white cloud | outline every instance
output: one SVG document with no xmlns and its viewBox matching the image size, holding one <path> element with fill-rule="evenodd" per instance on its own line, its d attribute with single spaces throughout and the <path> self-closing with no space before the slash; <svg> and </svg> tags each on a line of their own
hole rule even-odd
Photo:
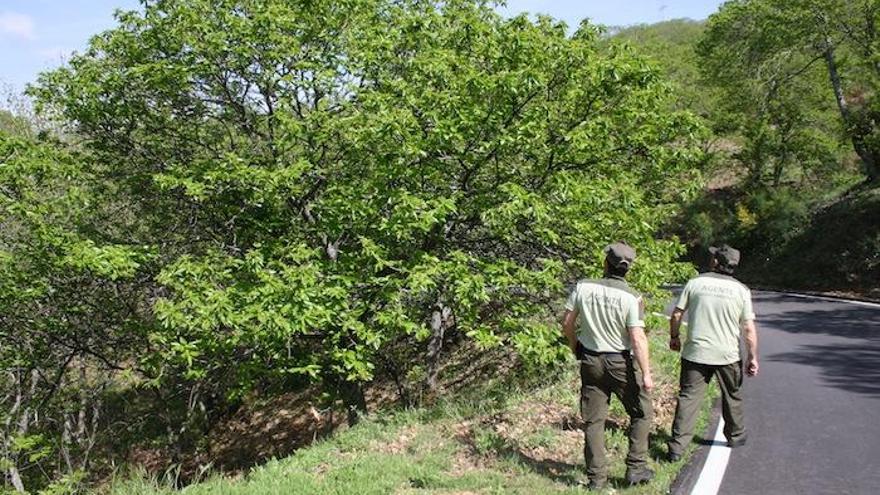
<svg viewBox="0 0 880 495">
<path fill-rule="evenodd" d="M 28 40 L 35 39 L 34 28 L 34 23 L 30 17 L 26 15 L 10 12 L 2 12 L 0 15 L 0 35 L 7 35 Z"/>
</svg>

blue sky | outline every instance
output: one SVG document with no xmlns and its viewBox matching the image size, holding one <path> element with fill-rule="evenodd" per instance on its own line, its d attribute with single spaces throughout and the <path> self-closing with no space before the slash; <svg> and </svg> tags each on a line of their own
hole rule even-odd
<svg viewBox="0 0 880 495">
<path fill-rule="evenodd" d="M 14 90 L 22 90 L 25 84 L 34 80 L 39 72 L 59 65 L 73 50 L 83 50 L 91 36 L 114 25 L 113 12 L 117 9 L 133 9 L 139 6 L 138 0 L 0 0 L 0 84 L 11 85 Z M 676 18 L 703 19 L 716 10 L 721 0 L 554 0 L 550 1 L 528 0 L 509 0 L 506 7 L 498 7 L 504 15 L 513 15 L 521 12 L 544 13 L 563 20 L 573 27 L 577 26 L 583 18 L 590 18 L 594 23 L 610 25 L 625 25 L 654 22 Z"/>
</svg>

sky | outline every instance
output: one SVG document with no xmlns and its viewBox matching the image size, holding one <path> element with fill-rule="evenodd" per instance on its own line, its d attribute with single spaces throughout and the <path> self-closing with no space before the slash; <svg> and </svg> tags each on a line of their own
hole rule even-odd
<svg viewBox="0 0 880 495">
<path fill-rule="evenodd" d="M 35 80 L 39 72 L 55 67 L 63 63 L 73 51 L 81 51 L 86 47 L 91 36 L 114 26 L 115 22 L 113 14 L 117 9 L 135 9 L 140 6 L 138 0 L 0 0 L 0 89 L 22 90 L 26 84 Z M 523 12 L 548 14 L 564 21 L 571 27 L 576 27 L 584 17 L 595 23 L 616 26 L 649 23 L 678 18 L 705 19 L 721 4 L 722 0 L 541 0 L 508 0 L 506 6 L 497 8 L 503 15 L 510 16 Z"/>
</svg>

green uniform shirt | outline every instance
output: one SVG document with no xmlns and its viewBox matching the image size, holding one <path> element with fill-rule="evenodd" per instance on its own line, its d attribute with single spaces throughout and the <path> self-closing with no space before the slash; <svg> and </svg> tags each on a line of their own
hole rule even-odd
<svg viewBox="0 0 880 495">
<path fill-rule="evenodd" d="M 705 273 L 688 281 L 675 307 L 688 312 L 688 328 L 682 351 L 682 358 L 692 362 L 710 365 L 724 365 L 740 361 L 739 341 L 742 325 L 746 322 L 755 318 L 749 289 L 733 277 L 716 273 Z"/>
<path fill-rule="evenodd" d="M 597 352 L 618 352 L 631 349 L 628 327 L 644 327 L 641 296 L 630 288 L 624 279 L 615 277 L 596 280 L 580 280 L 566 301 L 566 310 L 577 312 L 579 323 L 577 338 L 586 349 Z"/>
</svg>

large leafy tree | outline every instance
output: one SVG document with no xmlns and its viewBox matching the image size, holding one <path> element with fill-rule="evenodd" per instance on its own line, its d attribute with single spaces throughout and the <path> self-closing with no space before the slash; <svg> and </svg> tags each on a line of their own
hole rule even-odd
<svg viewBox="0 0 880 495">
<path fill-rule="evenodd" d="M 84 146 L 104 164 L 121 197 L 132 198 L 138 227 L 126 233 L 127 242 L 155 247 L 161 296 L 153 306 L 159 321 L 140 364 L 159 382 L 188 388 L 191 397 L 235 396 L 280 377 L 308 377 L 341 394 L 352 406 L 364 406 L 360 385 L 371 379 L 389 344 L 410 342 L 431 380 L 446 340 L 463 334 L 486 346 L 507 344 L 537 363 L 556 359 L 561 351 L 555 326 L 546 319 L 566 280 L 599 273 L 600 248 L 611 239 L 626 239 L 640 250 L 634 282 L 646 291 L 685 272 L 674 260 L 681 250 L 678 242 L 655 239 L 655 229 L 696 184 L 690 170 L 699 153 L 692 142 L 696 126 L 688 115 L 669 112 L 659 74 L 627 48 L 600 49 L 597 30 L 586 24 L 569 37 L 564 26 L 549 19 L 501 18 L 482 2 L 347 0 L 343 1 L 145 0 L 142 11 L 120 14 L 118 27 L 94 38 L 86 52 L 71 59 L 70 66 L 44 75 L 32 93 L 72 122 Z"/>
</svg>

